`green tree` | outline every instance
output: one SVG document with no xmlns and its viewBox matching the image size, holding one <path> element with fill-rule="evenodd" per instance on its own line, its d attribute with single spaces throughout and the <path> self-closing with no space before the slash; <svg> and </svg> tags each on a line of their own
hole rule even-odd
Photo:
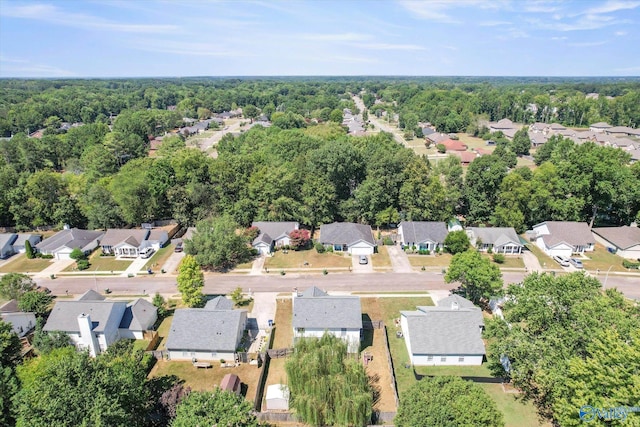
<svg viewBox="0 0 640 427">
<path fill-rule="evenodd" d="M 260 112 L 256 106 L 250 104 L 243 107 L 243 115 L 247 118 L 249 118 L 251 123 L 253 123 L 253 120 L 259 116 Z"/>
<path fill-rule="evenodd" d="M 0 425 L 5 426 L 11 426 L 15 425 L 15 417 L 16 415 L 12 403 L 12 399 L 19 389 L 19 383 L 15 371 L 12 367 L 0 365 Z"/>
<path fill-rule="evenodd" d="M 28 240 L 25 241 L 25 246 L 26 258 L 29 259 L 33 259 L 35 256 L 35 254 L 32 246 L 30 241 Z"/>
<path fill-rule="evenodd" d="M 503 286 L 502 277 L 499 267 L 483 256 L 476 250 L 470 250 L 454 255 L 445 276 L 446 283 L 459 282 L 464 296 L 475 303 L 485 300 L 500 294 Z"/>
<path fill-rule="evenodd" d="M 470 245 L 469 237 L 464 230 L 455 231 L 449 232 L 445 238 L 444 244 L 446 251 L 454 255 L 467 251 L 469 249 Z"/>
<path fill-rule="evenodd" d="M 329 118 L 329 120 L 335 123 L 341 124 L 343 121 L 343 112 L 339 109 L 335 109 L 331 111 Z"/>
<path fill-rule="evenodd" d="M 214 392 L 196 391 L 191 392 L 181 400 L 176 409 L 176 416 L 171 424 L 172 427 L 214 426 L 235 426 L 258 427 L 260 424 L 256 417 L 253 413 L 251 404 L 241 396 L 239 396 L 233 393 L 216 389 Z"/>
<path fill-rule="evenodd" d="M 446 376 L 438 376 L 434 377 L 426 377 L 413 385 L 402 397 L 394 422 L 397 427 L 426 426 L 491 426 L 495 427 L 504 426 L 503 415 L 498 409 L 493 399 L 478 385 L 470 381 L 466 381 L 458 377 Z"/>
<path fill-rule="evenodd" d="M 20 362 L 22 358 L 21 355 L 22 346 L 19 338 L 12 328 L 12 324 L 0 319 L 0 368 L 6 367 L 15 368 Z"/>
<path fill-rule="evenodd" d="M 373 393 L 364 367 L 357 360 L 347 358 L 347 344 L 341 339 L 326 333 L 320 338 L 303 338 L 296 341 L 294 354 L 287 359 L 285 369 L 287 373 L 290 393 L 290 407 L 294 408 L 298 417 L 306 423 L 315 426 L 335 425 L 342 426 L 364 426 L 370 423 L 372 413 Z"/>
<path fill-rule="evenodd" d="M 86 254 L 79 248 L 74 248 L 71 252 L 69 256 L 72 259 L 77 261 L 86 260 L 87 258 Z"/>
<path fill-rule="evenodd" d="M 34 313 L 38 316 L 44 316 L 49 311 L 49 307 L 54 298 L 50 294 L 36 290 L 32 291 L 28 291 L 21 295 L 18 301 L 18 306 L 21 311 Z"/>
<path fill-rule="evenodd" d="M 470 223 L 485 222 L 489 220 L 495 206 L 500 185 L 507 172 L 507 165 L 498 157 L 491 155 L 477 158 L 470 164 L 465 177 L 465 182 L 464 193 L 466 201 L 467 213 L 467 219 Z"/>
<path fill-rule="evenodd" d="M 189 307 L 196 307 L 202 304 L 204 297 L 201 290 L 204 286 L 204 276 L 195 257 L 187 255 L 182 260 L 178 269 L 178 275 L 177 279 L 179 292 L 181 293 L 183 302 Z"/>
<path fill-rule="evenodd" d="M 14 299 L 19 300 L 24 293 L 34 290 L 36 286 L 34 281 L 27 275 L 19 273 L 8 273 L 0 278 L 0 296 L 5 299 L 9 300 Z"/>
<path fill-rule="evenodd" d="M 32 344 L 39 354 L 46 354 L 56 349 L 72 346 L 70 338 L 68 334 L 62 331 L 50 331 L 46 332 L 42 330 L 44 321 L 43 318 L 36 318 L 36 326 Z"/>
<path fill-rule="evenodd" d="M 201 266 L 215 270 L 222 271 L 232 268 L 238 263 L 248 260 L 251 256 L 251 251 L 248 245 L 248 238 L 236 232 L 240 227 L 229 215 L 203 220 L 197 224 L 196 229 L 191 240 L 185 241 L 185 249 L 186 253 L 194 256 L 196 260 Z"/>
<path fill-rule="evenodd" d="M 524 155 L 528 155 L 531 147 L 531 141 L 528 134 L 528 127 L 524 127 L 516 132 L 510 145 L 510 148 L 512 152 L 519 156 Z"/>
</svg>

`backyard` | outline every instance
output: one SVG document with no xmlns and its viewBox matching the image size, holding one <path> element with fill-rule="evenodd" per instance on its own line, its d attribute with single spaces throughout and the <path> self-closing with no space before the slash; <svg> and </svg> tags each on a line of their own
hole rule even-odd
<svg viewBox="0 0 640 427">
<path fill-rule="evenodd" d="M 334 268 L 339 268 L 346 269 L 350 267 L 352 262 L 350 257 L 344 256 L 344 253 L 334 253 L 326 252 L 321 254 L 313 249 L 298 251 L 290 250 L 284 251 L 282 250 L 276 251 L 274 255 L 265 259 L 265 268 L 272 269 L 284 269 L 325 268 L 329 269 Z"/>
<path fill-rule="evenodd" d="M 39 272 L 50 266 L 53 260 L 49 259 L 33 258 L 35 259 L 28 259 L 25 254 L 18 254 L 20 255 L 15 255 L 6 263 L 0 267 L 0 273 L 28 273 Z"/>
</svg>

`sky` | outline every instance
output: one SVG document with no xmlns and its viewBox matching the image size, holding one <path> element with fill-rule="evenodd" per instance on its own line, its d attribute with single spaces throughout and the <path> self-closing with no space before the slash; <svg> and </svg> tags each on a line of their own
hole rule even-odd
<svg viewBox="0 0 640 427">
<path fill-rule="evenodd" d="M 0 77 L 126 77 L 391 75 L 416 76 L 640 76 L 640 0 L 539 0 L 349 0 L 265 1 L 195 0 L 39 0 L 23 1 L 0 0 Z"/>
</svg>

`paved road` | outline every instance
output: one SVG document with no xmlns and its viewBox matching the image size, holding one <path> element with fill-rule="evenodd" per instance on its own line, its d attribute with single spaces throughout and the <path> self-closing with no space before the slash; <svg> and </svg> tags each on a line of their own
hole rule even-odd
<svg viewBox="0 0 640 427">
<path fill-rule="evenodd" d="M 403 145 L 408 148 L 411 148 L 407 142 L 402 136 L 398 134 L 398 130 L 392 126 L 380 120 L 374 115 L 370 114 L 369 117 L 369 122 L 378 128 L 393 135 L 394 139 L 399 143 Z M 357 95 L 353 95 L 352 98 L 357 107 L 364 112 L 365 106 L 361 98 Z"/>
<path fill-rule="evenodd" d="M 293 288 L 304 289 L 313 285 L 329 291 L 362 291 L 371 292 L 443 290 L 453 289 L 454 285 L 444 283 L 443 274 L 428 272 L 417 272 L 413 273 L 375 273 L 369 274 L 331 273 L 327 275 L 315 274 L 297 274 L 289 273 L 285 277 L 275 273 L 256 276 L 232 274 L 206 274 L 204 292 L 208 294 L 225 294 L 240 286 L 247 292 L 250 287 L 253 292 L 291 292 Z M 47 278 L 35 278 L 38 284 L 50 288 L 55 295 L 64 295 L 67 290 L 72 294 L 79 294 L 89 289 L 93 289 L 102 292 L 108 287 L 114 294 L 151 294 L 158 292 L 165 294 L 177 294 L 175 276 L 154 275 L 130 278 L 120 277 L 60 277 L 54 280 Z M 636 276 L 617 276 L 609 275 L 606 288 L 616 288 L 630 298 L 640 300 L 640 279 Z M 506 284 L 521 282 L 525 273 L 518 272 L 505 272 L 503 276 Z M 603 282 L 605 277 L 598 277 Z"/>
</svg>

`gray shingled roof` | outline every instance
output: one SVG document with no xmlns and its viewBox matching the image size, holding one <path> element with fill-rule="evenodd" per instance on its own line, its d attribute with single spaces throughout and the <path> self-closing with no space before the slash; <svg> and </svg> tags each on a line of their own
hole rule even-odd
<svg viewBox="0 0 640 427">
<path fill-rule="evenodd" d="M 371 227 L 368 225 L 343 222 L 333 222 L 335 223 L 321 225 L 320 232 L 320 242 L 323 244 L 342 244 L 351 245 L 360 241 L 365 241 L 369 243 L 373 246 L 377 246 L 373 238 Z"/>
<path fill-rule="evenodd" d="M 485 348 L 481 336 L 482 315 L 480 309 L 443 310 L 424 312 L 420 311 L 400 313 L 406 317 L 411 345 L 411 349 L 414 354 L 447 355 L 452 354 L 470 354 L 474 355 L 485 354 Z"/>
<path fill-rule="evenodd" d="M 447 308 L 451 308 L 453 303 L 457 303 L 459 308 L 478 308 L 471 301 L 461 296 L 456 294 L 451 295 L 442 299 L 437 303 L 437 307 Z M 426 309 L 428 312 L 429 308 Z"/>
<path fill-rule="evenodd" d="M 99 238 L 105 234 L 101 231 L 91 231 L 74 228 L 63 230 L 37 244 L 36 246 L 38 250 L 47 252 L 54 251 L 63 247 L 72 248 L 70 249 L 80 248 L 82 249 L 94 240 Z"/>
<path fill-rule="evenodd" d="M 542 237 L 547 247 L 554 247 L 563 242 L 573 246 L 584 246 L 595 243 L 595 240 L 592 235 L 587 223 L 564 221 L 547 221 L 537 225 L 546 224 L 550 234 Z"/>
<path fill-rule="evenodd" d="M 93 329 L 96 332 L 103 332 L 108 324 L 114 324 L 117 329 L 127 305 L 124 301 L 57 301 L 43 329 L 45 331 L 50 331 L 79 332 L 77 317 L 81 314 L 86 314 L 90 316 L 94 326 Z"/>
<path fill-rule="evenodd" d="M 151 229 L 149 235 L 147 236 L 147 240 L 153 242 L 158 242 L 162 244 L 164 244 L 168 239 L 168 233 L 166 230 L 159 228 L 154 228 L 156 229 Z"/>
<path fill-rule="evenodd" d="M 244 310 L 212 310 L 192 308 L 188 309 L 176 309 L 165 347 L 170 351 L 190 350 L 195 351 L 226 352 L 235 352 L 238 340 L 243 332 L 241 325 L 243 318 Z"/>
<path fill-rule="evenodd" d="M 293 311 L 292 324 L 293 328 L 328 329 L 348 328 L 349 329 L 362 329 L 362 322 L 360 298 L 356 296 L 330 296 L 326 295 L 309 297 L 303 296 L 295 298 L 293 302 Z"/>
<path fill-rule="evenodd" d="M 613 227 L 593 228 L 592 231 L 614 245 L 618 248 L 623 250 L 640 244 L 640 228 L 637 227 L 624 226 L 620 227 Z"/>
<path fill-rule="evenodd" d="M 518 235 L 512 227 L 468 227 L 466 231 L 470 231 L 473 235 L 472 243 L 480 239 L 483 244 L 491 244 L 495 246 L 502 246 L 506 244 L 511 244 L 511 243 L 522 246 Z"/>
<path fill-rule="evenodd" d="M 429 242 L 443 243 L 448 233 L 447 227 L 444 222 L 410 221 L 406 221 L 399 224 L 402 228 L 403 237 L 403 241 L 406 242 L 420 243 Z"/>
<path fill-rule="evenodd" d="M 18 237 L 17 234 L 11 233 L 1 233 L 0 236 L 0 248 L 4 247 L 6 245 L 13 245 Z"/>
<path fill-rule="evenodd" d="M 328 296 L 328 294 L 317 287 L 313 286 L 309 288 L 302 292 L 301 296 L 306 297 Z"/>
<path fill-rule="evenodd" d="M 25 242 L 31 238 L 33 236 L 37 236 L 40 238 L 37 240 L 41 241 L 42 235 L 38 234 L 26 233 L 21 233 L 19 234 L 18 234 L 17 238 L 13 243 L 14 246 L 25 246 Z"/>
<path fill-rule="evenodd" d="M 126 308 L 119 327 L 122 329 L 127 329 L 135 331 L 143 331 L 151 328 L 157 318 L 157 307 L 145 300 L 139 298 L 134 301 L 129 303 Z"/>
<path fill-rule="evenodd" d="M 204 308 L 210 310 L 233 310 L 235 304 L 231 300 L 223 296 L 217 296 L 207 302 Z"/>
<path fill-rule="evenodd" d="M 91 290 L 88 290 L 80 296 L 77 300 L 78 301 L 101 301 L 105 300 L 105 297 L 95 291 L 90 289 Z"/>
<path fill-rule="evenodd" d="M 149 230 L 144 229 L 108 229 L 100 241 L 101 246 L 115 246 L 122 243 L 126 243 L 134 247 L 140 247 L 142 243 L 147 237 L 149 233 Z"/>
<path fill-rule="evenodd" d="M 252 227 L 257 227 L 261 233 L 253 240 L 253 245 L 263 242 L 270 245 L 275 240 L 288 236 L 290 232 L 300 227 L 299 226 L 298 222 L 271 222 L 257 221 L 252 223 Z"/>
</svg>

